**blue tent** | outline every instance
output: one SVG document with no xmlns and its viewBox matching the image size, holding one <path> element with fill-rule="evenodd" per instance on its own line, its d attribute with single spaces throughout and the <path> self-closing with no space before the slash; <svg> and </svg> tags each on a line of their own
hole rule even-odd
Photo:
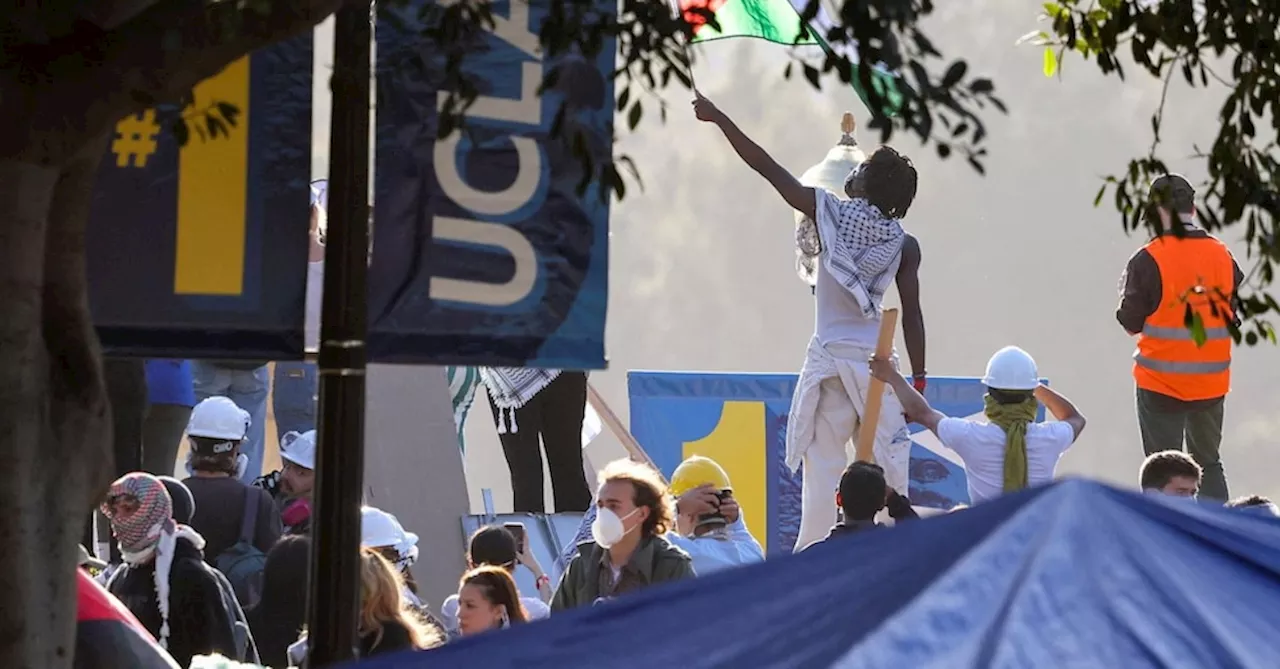
<svg viewBox="0 0 1280 669">
<path fill-rule="evenodd" d="M 1012 495 L 967 510 L 843 539 L 806 552 L 685 582 L 661 586 L 602 605 L 553 615 L 550 620 L 463 640 L 433 651 L 396 655 L 360 663 L 360 667 L 427 669 L 441 667 L 521 668 L 632 667 L 695 669 L 966 667 L 1280 667 L 1280 521 L 1238 511 L 1118 490 L 1094 482 L 1070 480 Z"/>
</svg>

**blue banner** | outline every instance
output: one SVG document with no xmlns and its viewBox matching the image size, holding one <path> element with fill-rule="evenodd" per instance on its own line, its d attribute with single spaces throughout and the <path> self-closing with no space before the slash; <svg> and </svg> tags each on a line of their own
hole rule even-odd
<svg viewBox="0 0 1280 669">
<path fill-rule="evenodd" d="M 591 156 L 596 166 L 612 157 L 614 40 L 605 40 L 596 56 L 569 54 L 548 59 L 539 46 L 539 32 L 550 7 L 545 0 L 495 2 L 496 27 L 470 44 L 436 44 L 422 36 L 436 5 L 418 0 L 402 7 L 383 7 L 376 33 L 378 77 L 373 259 L 369 277 L 370 359 L 388 362 L 593 369 L 604 367 L 604 329 L 607 301 L 609 203 L 588 175 L 585 194 L 575 192 L 584 179 L 583 164 L 571 147 Z M 466 112 L 466 130 L 437 141 L 438 107 L 448 95 L 442 72 L 444 53 L 463 50 L 465 77 L 481 95 Z M 616 14 L 616 2 L 599 0 L 597 17 Z M 556 83 L 539 96 L 545 74 L 556 69 Z"/>
<path fill-rule="evenodd" d="M 303 319 L 308 239 L 308 186 L 311 157 L 312 37 L 309 33 L 241 59 L 196 87 L 194 104 L 182 111 L 190 126 L 189 139 L 182 148 L 166 126 L 178 109 L 152 110 L 121 120 L 102 164 L 95 189 L 89 226 L 87 267 L 92 314 L 106 354 L 180 358 L 298 359 L 303 356 Z M 205 124 L 205 110 L 229 103 L 236 124 L 214 129 Z"/>
<path fill-rule="evenodd" d="M 680 462 L 694 454 L 714 458 L 728 473 L 751 531 L 770 554 L 792 551 L 800 523 L 802 470 L 794 473 L 786 466 L 785 437 L 789 410 L 797 377 L 793 374 L 755 374 L 630 372 L 628 378 L 631 433 L 668 478 Z M 909 424 L 913 442 L 909 467 L 909 497 L 915 506 L 946 509 L 969 501 L 965 476 L 960 459 L 920 425 Z M 924 395 L 932 406 L 950 416 L 966 418 L 982 415 L 985 388 L 977 378 L 931 377 Z M 1036 420 L 1043 421 L 1046 415 L 1041 405 Z"/>
</svg>

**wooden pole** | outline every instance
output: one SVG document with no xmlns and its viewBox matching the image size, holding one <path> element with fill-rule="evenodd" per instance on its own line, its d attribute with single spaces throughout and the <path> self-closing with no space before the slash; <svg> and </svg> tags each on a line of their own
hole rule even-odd
<svg viewBox="0 0 1280 669">
<path fill-rule="evenodd" d="M 856 443 L 856 460 L 875 463 L 874 450 L 875 436 L 882 407 L 885 382 L 872 377 L 867 392 L 866 401 L 860 417 L 860 426 Z M 890 308 L 883 311 L 876 349 L 876 357 L 881 358 L 891 357 L 898 316 L 898 309 Z"/>
<path fill-rule="evenodd" d="M 661 475 L 661 471 L 652 460 L 647 453 L 607 404 L 601 395 L 588 382 L 587 387 L 588 401 L 600 416 L 602 422 L 622 444 L 633 461 L 644 463 L 651 467 Z"/>
</svg>

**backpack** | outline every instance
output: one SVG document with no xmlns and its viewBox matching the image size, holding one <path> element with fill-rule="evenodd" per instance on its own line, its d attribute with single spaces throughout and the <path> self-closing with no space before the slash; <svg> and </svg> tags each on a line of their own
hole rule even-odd
<svg viewBox="0 0 1280 669">
<path fill-rule="evenodd" d="M 223 607 L 228 616 L 228 621 L 233 632 L 233 637 L 236 649 L 235 657 L 230 658 L 240 662 L 259 664 L 260 658 L 258 650 L 245 614 L 232 585 L 226 577 L 216 569 L 208 569 L 216 577 L 223 602 Z"/>
<path fill-rule="evenodd" d="M 263 573 L 267 556 L 253 544 L 256 528 L 256 519 L 260 498 L 259 488 L 247 487 L 245 493 L 244 514 L 242 518 L 240 537 L 237 543 L 220 553 L 215 560 L 215 566 L 229 581 L 242 608 L 251 608 L 257 604 L 261 596 Z"/>
</svg>

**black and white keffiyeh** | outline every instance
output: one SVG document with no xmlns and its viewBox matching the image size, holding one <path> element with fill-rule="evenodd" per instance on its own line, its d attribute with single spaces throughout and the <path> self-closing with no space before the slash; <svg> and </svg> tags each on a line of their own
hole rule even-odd
<svg viewBox="0 0 1280 669">
<path fill-rule="evenodd" d="M 800 275 L 811 283 L 810 276 L 815 276 L 818 262 L 855 297 L 865 317 L 874 318 L 878 313 L 883 295 L 895 276 L 906 234 L 899 220 L 885 216 L 877 207 L 864 198 L 841 200 L 832 192 L 819 188 L 814 188 L 817 220 L 812 226 L 807 219 L 795 230 Z"/>
<path fill-rule="evenodd" d="M 491 400 L 499 413 L 498 433 L 518 432 L 518 426 L 515 421 L 515 411 L 524 405 L 559 376 L 561 370 L 552 370 L 532 368 L 486 368 L 480 368 L 480 377 L 487 389 Z"/>
</svg>

